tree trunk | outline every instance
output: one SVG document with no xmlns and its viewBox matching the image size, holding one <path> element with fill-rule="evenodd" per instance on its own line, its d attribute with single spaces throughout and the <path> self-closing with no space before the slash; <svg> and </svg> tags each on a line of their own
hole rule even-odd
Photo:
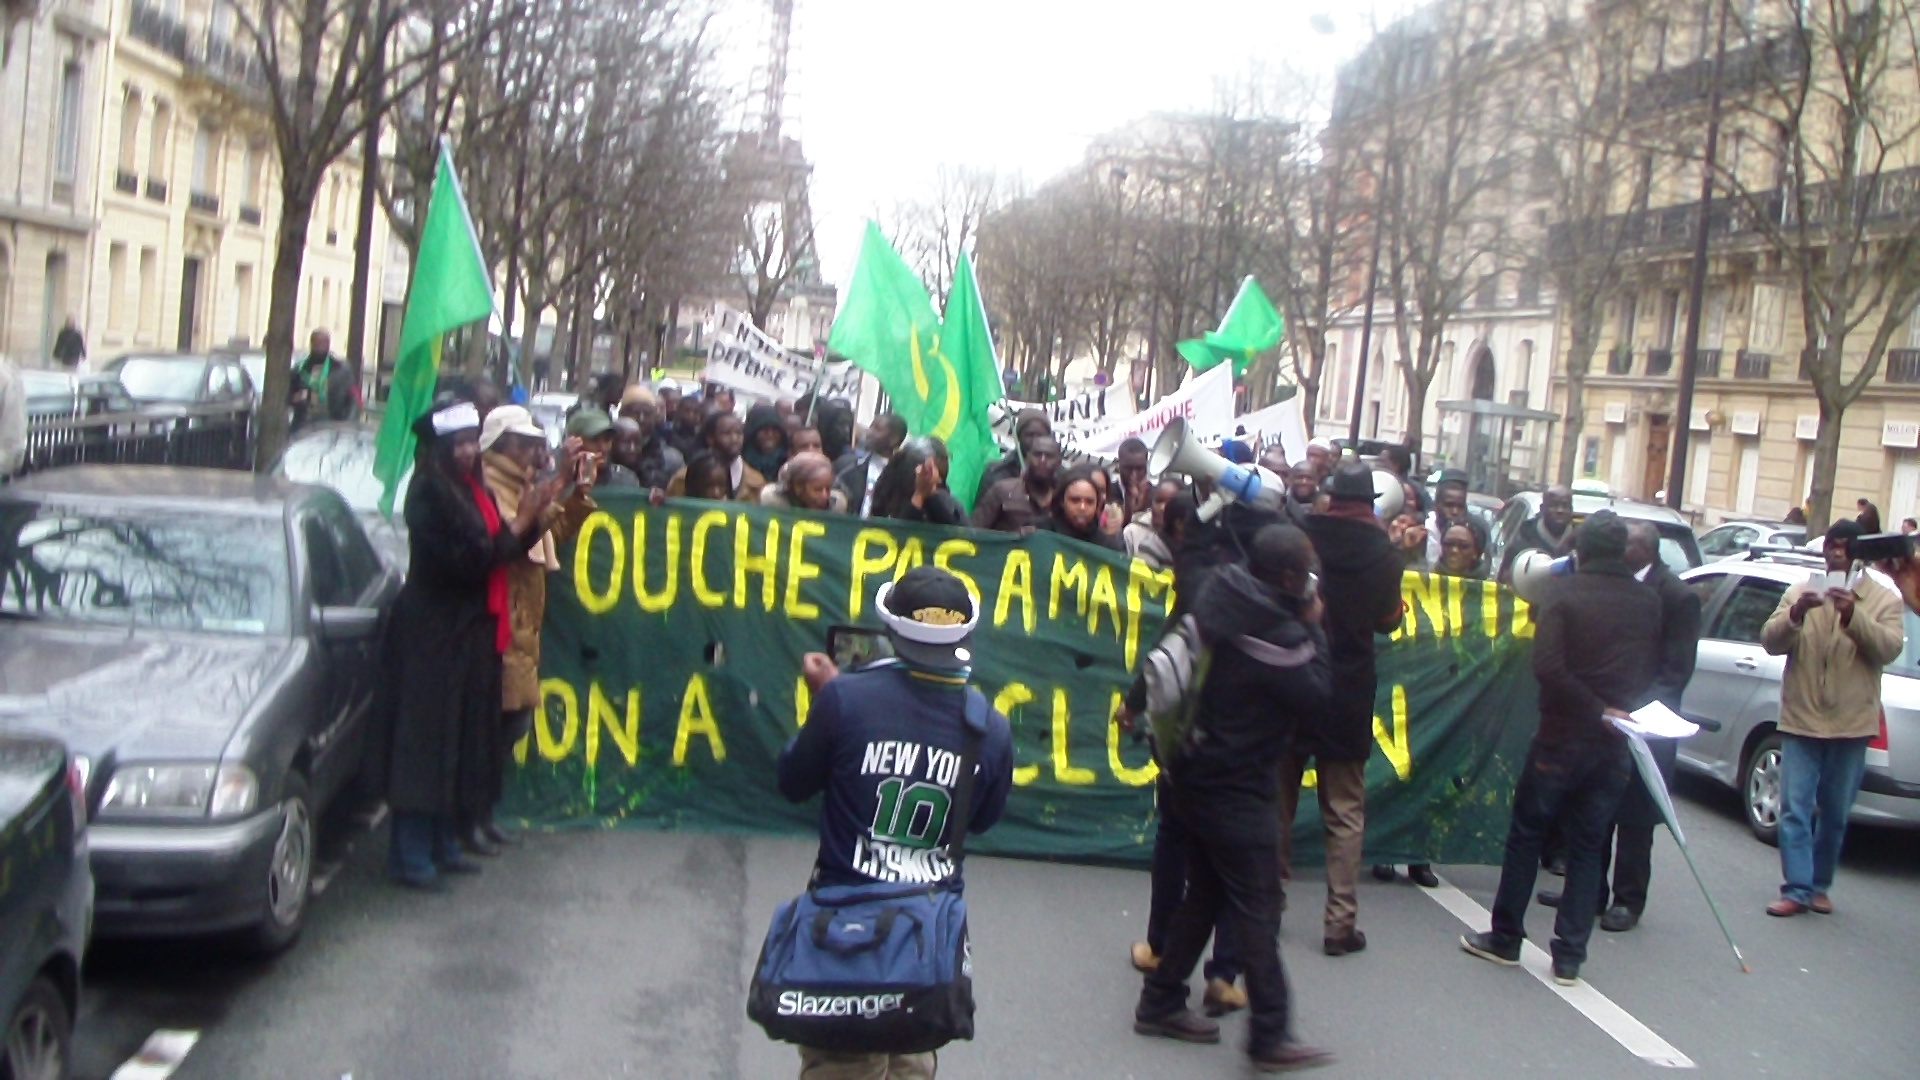
<svg viewBox="0 0 1920 1080">
<path fill-rule="evenodd" d="M 283 190 L 270 292 L 270 304 L 263 346 L 266 355 L 265 378 L 256 412 L 257 424 L 253 469 L 264 474 L 277 462 L 287 440 L 290 418 L 288 405 L 297 305 L 314 198 L 312 193 Z"/>
<path fill-rule="evenodd" d="M 1584 402 L 1585 381 L 1598 345 L 1598 306 L 1582 305 L 1569 313 L 1569 349 L 1567 359 L 1567 391 L 1560 450 L 1555 482 L 1564 486 L 1573 482 L 1584 434 L 1585 407 Z M 1679 422 L 1690 423 L 1690 418 L 1682 417 Z"/>
<path fill-rule="evenodd" d="M 1839 441 L 1846 407 L 1823 393 L 1818 396 L 1820 409 L 1820 425 L 1814 444 L 1813 474 L 1808 497 L 1809 506 L 1806 512 L 1808 536 L 1823 533 L 1832 521 L 1832 505 L 1835 483 Z"/>
</svg>

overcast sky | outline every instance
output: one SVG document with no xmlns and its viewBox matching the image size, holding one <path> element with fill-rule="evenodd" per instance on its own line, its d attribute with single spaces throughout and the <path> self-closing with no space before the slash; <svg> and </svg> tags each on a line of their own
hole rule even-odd
<svg viewBox="0 0 1920 1080">
<path fill-rule="evenodd" d="M 811 198 L 824 269 L 834 284 L 846 285 L 865 218 L 927 192 L 939 165 L 984 167 L 1040 181 L 1079 160 L 1091 138 L 1151 113 L 1202 110 L 1215 102 L 1218 84 L 1243 76 L 1255 65 L 1328 75 L 1365 40 L 1373 24 L 1369 0 L 873 0 L 797 0 L 787 111 L 816 169 Z M 764 4 L 758 0 L 729 0 L 726 65 L 743 83 L 765 42 Z M 1379 0 L 1382 13 L 1407 6 L 1397 0 Z"/>
</svg>

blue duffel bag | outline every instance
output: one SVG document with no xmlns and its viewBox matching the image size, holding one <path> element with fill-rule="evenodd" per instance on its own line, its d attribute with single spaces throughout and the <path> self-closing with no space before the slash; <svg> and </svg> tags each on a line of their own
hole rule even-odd
<svg viewBox="0 0 1920 1080">
<path fill-rule="evenodd" d="M 761 952 L 749 999 L 749 1015 L 773 1038 L 815 1048 L 849 1052 L 917 1053 L 937 1049 L 954 1039 L 972 1039 L 974 1010 L 965 900 L 959 886 L 942 883 L 915 886 L 881 885 L 818 887 L 787 902 L 777 909 Z"/>
<path fill-rule="evenodd" d="M 923 1053 L 974 1035 L 974 1007 L 966 906 L 959 874 L 968 829 L 974 772 L 987 717 L 969 696 L 964 715 L 966 734 L 954 796 L 948 848 L 953 869 L 948 878 L 929 884 L 882 883 L 815 887 L 778 907 L 766 935 L 749 992 L 748 1014 L 771 1038 L 813 1048 L 852 1053 Z"/>
</svg>

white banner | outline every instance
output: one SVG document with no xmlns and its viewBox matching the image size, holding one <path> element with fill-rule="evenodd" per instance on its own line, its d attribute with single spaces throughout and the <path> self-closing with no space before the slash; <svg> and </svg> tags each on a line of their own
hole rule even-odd
<svg viewBox="0 0 1920 1080">
<path fill-rule="evenodd" d="M 1244 439 L 1251 445 L 1257 444 L 1262 447 L 1281 445 L 1288 463 L 1304 462 L 1308 439 L 1300 408 L 1300 398 L 1297 393 L 1293 398 L 1239 417 L 1234 423 L 1235 428 L 1244 427 L 1246 432 Z"/>
<path fill-rule="evenodd" d="M 861 396 L 863 372 L 849 360 L 822 364 L 820 372 L 820 381 L 817 396 L 822 399 L 857 401 Z"/>
<path fill-rule="evenodd" d="M 781 346 L 779 342 L 754 326 L 746 315 L 723 305 L 716 305 L 718 318 L 712 334 L 704 380 L 729 387 L 744 395 L 769 401 L 798 398 L 813 388 L 820 377 L 821 363 L 812 357 L 793 353 Z"/>
<path fill-rule="evenodd" d="M 1120 444 L 1129 438 L 1139 438 L 1151 447 L 1161 431 L 1176 417 L 1184 418 L 1191 433 L 1197 438 L 1216 438 L 1231 435 L 1235 425 L 1232 365 L 1223 363 L 1188 381 L 1177 392 L 1162 399 L 1150 408 L 1128 419 L 1107 425 L 1076 440 L 1078 450 L 1089 455 L 1109 458 L 1116 455 Z"/>
</svg>

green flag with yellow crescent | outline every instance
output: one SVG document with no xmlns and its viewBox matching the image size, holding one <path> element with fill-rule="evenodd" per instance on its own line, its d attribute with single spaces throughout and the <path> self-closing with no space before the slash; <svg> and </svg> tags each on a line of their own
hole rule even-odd
<svg viewBox="0 0 1920 1080">
<path fill-rule="evenodd" d="M 964 504 L 970 502 L 979 474 L 995 451 L 985 407 L 999 395 L 1000 386 L 985 319 L 969 263 L 963 256 L 947 311 L 953 323 L 944 330 L 924 285 L 888 242 L 876 223 L 869 222 L 853 277 L 829 335 L 829 347 L 877 377 L 912 436 L 932 435 L 947 442 L 951 459 L 949 487 Z"/>
<path fill-rule="evenodd" d="M 1233 359 L 1235 376 L 1243 376 L 1256 355 L 1279 344 L 1285 323 L 1253 276 L 1244 279 L 1217 331 L 1205 332 L 1201 338 L 1179 341 L 1176 346 L 1180 355 L 1188 360 L 1196 372 L 1207 370 L 1224 360 Z"/>
</svg>

